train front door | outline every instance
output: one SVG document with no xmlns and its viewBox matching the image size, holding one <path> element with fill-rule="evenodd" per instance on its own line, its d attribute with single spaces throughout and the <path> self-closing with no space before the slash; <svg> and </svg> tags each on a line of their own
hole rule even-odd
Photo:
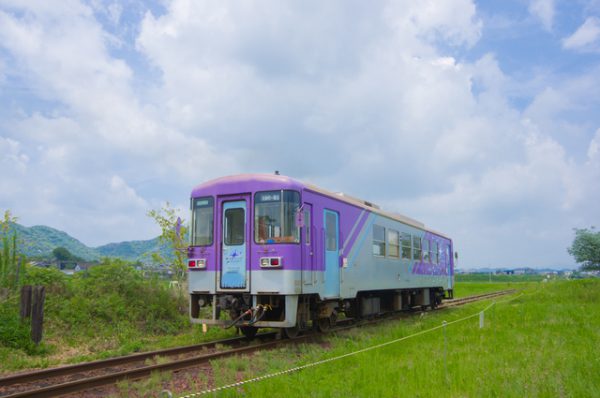
<svg viewBox="0 0 600 398">
<path fill-rule="evenodd" d="M 334 297 L 339 297 L 340 291 L 339 256 L 339 217 L 337 212 L 325 209 L 323 216 L 324 220 L 325 238 L 325 297 L 329 298 Z"/>
<path fill-rule="evenodd" d="M 221 248 L 220 263 L 217 283 L 219 290 L 231 290 L 248 291 L 249 287 L 248 246 L 249 248 L 248 239 L 249 234 L 248 227 L 250 224 L 247 220 L 247 200 L 243 197 L 220 199 L 221 219 L 220 244 Z"/>
</svg>

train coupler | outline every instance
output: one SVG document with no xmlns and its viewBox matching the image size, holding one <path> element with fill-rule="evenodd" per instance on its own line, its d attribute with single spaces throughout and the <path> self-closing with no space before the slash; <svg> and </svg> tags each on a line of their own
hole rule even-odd
<svg viewBox="0 0 600 398">
<path fill-rule="evenodd" d="M 250 326 L 259 321 L 265 316 L 266 312 L 273 308 L 268 304 L 264 305 L 260 304 L 255 307 L 250 308 L 243 312 L 228 325 L 224 327 L 227 329 L 234 326 Z"/>
</svg>

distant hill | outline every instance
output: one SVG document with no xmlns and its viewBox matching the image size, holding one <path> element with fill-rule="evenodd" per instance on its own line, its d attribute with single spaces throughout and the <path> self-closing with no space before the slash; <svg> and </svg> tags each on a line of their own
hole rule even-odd
<svg viewBox="0 0 600 398">
<path fill-rule="evenodd" d="M 76 256 L 86 260 L 96 260 L 101 257 L 96 251 L 64 232 L 47 226 L 37 226 L 27 227 L 13 223 L 10 230 L 16 230 L 18 236 L 20 251 L 28 257 L 51 257 L 53 249 L 57 247 L 63 247 Z"/>
<path fill-rule="evenodd" d="M 158 237 L 150 240 L 140 241 L 132 241 L 116 243 L 112 243 L 94 248 L 88 246 L 64 232 L 47 226 L 38 226 L 26 227 L 19 224 L 13 223 L 10 228 L 18 233 L 20 251 L 28 257 L 36 257 L 47 258 L 52 257 L 52 251 L 58 247 L 63 247 L 76 256 L 89 261 L 97 260 L 103 257 L 116 257 L 131 261 L 150 259 L 151 253 L 156 252 L 160 252 L 168 257 L 172 257 L 172 251 L 167 247 L 160 244 Z"/>
<path fill-rule="evenodd" d="M 133 261 L 138 260 L 150 259 L 152 253 L 159 252 L 168 258 L 172 256 L 172 250 L 165 246 L 160 244 L 158 237 L 150 240 L 134 241 L 129 241 L 117 243 L 112 243 L 98 247 L 94 250 L 101 256 L 106 257 L 118 257 L 124 259 Z"/>
</svg>

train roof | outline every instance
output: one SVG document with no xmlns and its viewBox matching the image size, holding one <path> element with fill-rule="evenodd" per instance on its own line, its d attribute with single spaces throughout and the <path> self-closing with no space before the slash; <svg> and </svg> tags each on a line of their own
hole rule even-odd
<svg viewBox="0 0 600 398">
<path fill-rule="evenodd" d="M 449 237 L 441 233 L 429 229 L 421 222 L 401 214 L 385 211 L 378 206 L 372 203 L 346 194 L 342 192 L 332 192 L 312 184 L 301 182 L 290 177 L 276 174 L 240 174 L 222 177 L 208 181 L 197 186 L 192 191 L 192 197 L 197 197 L 207 195 L 211 195 L 215 196 L 225 194 L 233 194 L 247 192 L 254 192 L 263 190 L 286 189 L 291 189 L 300 191 L 304 189 L 359 207 L 383 216 L 435 234 L 450 239 Z"/>
</svg>

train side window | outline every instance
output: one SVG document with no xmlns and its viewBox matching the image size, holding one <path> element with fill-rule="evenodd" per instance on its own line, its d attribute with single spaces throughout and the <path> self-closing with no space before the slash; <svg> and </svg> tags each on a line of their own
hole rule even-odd
<svg viewBox="0 0 600 398">
<path fill-rule="evenodd" d="M 402 238 L 401 236 L 402 244 L 402 258 L 410 260 L 412 257 L 412 238 L 410 234 L 408 233 L 402 233 Z"/>
<path fill-rule="evenodd" d="M 437 264 L 441 263 L 440 262 L 440 252 L 439 243 L 437 242 L 433 242 L 434 248 L 434 262 Z"/>
<path fill-rule="evenodd" d="M 337 224 L 336 226 L 337 221 L 336 214 L 331 212 L 326 212 L 326 251 L 334 251 L 338 250 L 337 243 Z"/>
<path fill-rule="evenodd" d="M 386 246 L 385 239 L 385 228 L 378 225 L 373 225 L 373 254 L 377 256 L 385 256 L 386 252 L 385 247 Z"/>
<path fill-rule="evenodd" d="M 304 219 L 305 239 L 305 243 L 306 245 L 310 245 L 311 241 L 311 227 L 312 225 L 310 216 L 311 216 L 309 209 L 305 209 L 304 212 Z"/>
<path fill-rule="evenodd" d="M 416 236 L 413 236 L 413 259 L 415 260 L 419 260 L 419 262 L 422 258 L 422 251 L 421 238 Z"/>
<path fill-rule="evenodd" d="M 423 261 L 429 263 L 431 258 L 430 255 L 430 241 L 427 239 L 423 239 L 422 244 L 423 242 Z"/>
<path fill-rule="evenodd" d="M 393 230 L 389 229 L 388 232 L 387 236 L 388 240 L 388 247 L 389 257 L 399 258 L 399 250 L 400 244 L 399 239 L 399 235 L 398 231 Z"/>
</svg>

